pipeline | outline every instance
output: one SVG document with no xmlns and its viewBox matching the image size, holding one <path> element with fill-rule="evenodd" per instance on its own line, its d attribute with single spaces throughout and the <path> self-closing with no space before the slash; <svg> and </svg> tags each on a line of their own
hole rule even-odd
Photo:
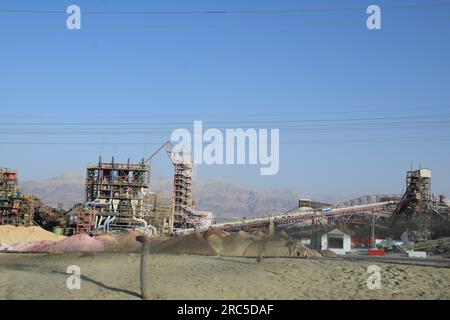
<svg viewBox="0 0 450 320">
<path fill-rule="evenodd" d="M 138 218 L 137 218 L 134 216 L 131 218 L 135 221 L 140 222 L 144 224 L 144 228 L 146 229 L 147 227 L 147 223 L 144 219 Z"/>
<path fill-rule="evenodd" d="M 112 199 L 111 199 L 107 202 L 103 203 L 99 202 L 99 199 L 95 199 L 95 200 L 90 202 L 86 202 L 85 207 L 88 208 L 90 206 L 101 207 L 108 206 L 112 204 Z"/>
<path fill-rule="evenodd" d="M 112 216 L 108 216 L 104 222 L 104 223 L 102 226 L 100 222 L 97 228 L 98 229 L 96 230 L 101 229 L 105 230 L 106 226 L 109 221 L 111 217 Z"/>
<path fill-rule="evenodd" d="M 95 228 L 96 230 L 100 228 L 101 226 L 101 224 L 103 220 L 103 216 L 100 216 L 100 220 L 99 218 L 98 223 L 99 224 L 95 225 Z"/>
<path fill-rule="evenodd" d="M 115 221 L 117 217 L 115 216 L 113 217 L 112 217 L 108 220 L 107 221 L 106 223 L 105 221 L 105 225 L 104 229 L 105 233 L 109 231 L 110 225 L 112 221 L 113 223 L 114 219 Z"/>
</svg>

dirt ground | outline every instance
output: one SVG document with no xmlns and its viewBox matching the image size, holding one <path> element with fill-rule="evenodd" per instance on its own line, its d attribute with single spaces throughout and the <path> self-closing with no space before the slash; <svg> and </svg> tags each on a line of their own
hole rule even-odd
<svg viewBox="0 0 450 320">
<path fill-rule="evenodd" d="M 180 255 L 156 254 L 149 257 L 148 277 L 151 288 L 151 297 L 155 299 L 333 299 L 450 299 L 450 269 L 365 261 L 350 261 L 335 259 L 266 258 L 258 265 L 253 258 L 234 258 L 191 255 Z M 139 279 L 140 257 L 139 253 L 76 253 L 54 254 L 22 254 L 2 253 L 0 257 L 0 299 L 140 299 L 140 284 Z M 66 272 L 69 265 L 78 265 L 81 269 L 81 289 L 67 290 L 66 281 L 69 276 Z M 381 271 L 381 289 L 369 290 L 367 286 L 367 267 L 372 264 L 379 266 Z"/>
</svg>

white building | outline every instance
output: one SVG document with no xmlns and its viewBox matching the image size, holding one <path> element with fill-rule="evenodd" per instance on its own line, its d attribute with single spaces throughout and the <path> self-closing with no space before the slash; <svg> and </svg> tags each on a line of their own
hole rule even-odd
<svg viewBox="0 0 450 320">
<path fill-rule="evenodd" d="M 351 252 L 351 237 L 347 234 L 340 230 L 336 228 L 332 230 L 322 234 L 320 246 L 321 250 L 329 250 L 339 254 L 343 255 L 347 252 Z"/>
</svg>

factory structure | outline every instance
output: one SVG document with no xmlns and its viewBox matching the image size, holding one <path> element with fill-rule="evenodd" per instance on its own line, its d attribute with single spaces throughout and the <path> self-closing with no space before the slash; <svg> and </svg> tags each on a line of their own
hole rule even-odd
<svg viewBox="0 0 450 320">
<path fill-rule="evenodd" d="M 170 234 L 180 229 L 205 228 L 211 226 L 212 212 L 196 210 L 192 194 L 193 182 L 193 165 L 191 161 L 172 161 L 173 169 L 173 188 L 171 197 L 160 197 L 157 193 L 150 191 L 150 159 L 163 148 L 160 148 L 151 158 L 135 163 L 129 161 L 122 163 L 117 161 L 113 158 L 108 163 L 99 158 L 98 163 L 88 165 L 86 172 L 85 189 L 85 199 L 84 203 L 77 205 L 66 214 L 67 222 L 65 226 L 68 234 L 76 234 L 85 233 L 92 234 L 130 230 L 140 230 L 149 234 Z M 22 194 L 19 190 L 17 172 L 3 167 L 0 171 L 0 225 L 32 226 L 42 210 L 43 205 L 36 196 Z M 170 156 L 172 147 L 171 143 L 165 143 L 166 151 Z"/>
<path fill-rule="evenodd" d="M 0 168 L 0 225 L 31 226 L 33 223 L 35 210 L 37 202 L 37 199 L 31 196 L 21 194 L 18 188 L 17 173 L 10 169 L 4 168 Z"/>
<path fill-rule="evenodd" d="M 422 242 L 450 236 L 450 203 L 444 195 L 436 197 L 431 193 L 431 170 L 427 169 L 409 170 L 406 175 L 406 189 L 403 195 L 386 194 L 366 195 L 335 205 L 311 201 L 307 198 L 300 198 L 298 208 L 264 217 L 216 224 L 213 226 L 230 232 L 242 230 L 278 229 L 288 231 L 290 235 L 296 233 L 300 239 L 308 239 L 308 243 L 323 243 L 324 237 L 335 236 L 333 232 L 342 236 L 342 243 L 348 245 L 348 233 L 354 233 L 353 241 L 355 246 L 361 245 L 375 247 L 376 233 L 398 239 L 407 235 L 409 240 L 413 242 Z M 345 233 L 341 230 L 335 228 L 345 229 Z M 320 250 L 321 245 L 315 247 Z"/>
<path fill-rule="evenodd" d="M 166 142 L 150 157 L 134 163 L 129 160 L 125 162 L 118 162 L 113 158 L 106 163 L 100 156 L 98 163 L 87 165 L 85 185 L 85 201 L 75 206 L 66 213 L 43 205 L 36 196 L 22 194 L 19 190 L 17 174 L 14 170 L 4 168 L 0 169 L 0 225 L 30 226 L 36 224 L 44 226 L 48 217 L 60 214 L 59 219 L 53 219 L 54 224 L 65 227 L 66 234 L 92 234 L 137 230 L 149 235 L 168 235 L 192 232 L 214 228 L 230 231 L 285 228 L 296 227 L 299 234 L 308 233 L 312 243 L 332 244 L 339 242 L 348 245 L 348 234 L 361 233 L 358 241 L 374 246 L 376 231 L 375 225 L 382 225 L 397 238 L 406 233 L 415 241 L 425 241 L 449 235 L 448 223 L 441 223 L 450 219 L 450 204 L 445 195 L 435 197 L 431 189 L 431 170 L 425 169 L 407 171 L 405 191 L 398 195 L 386 194 L 366 195 L 334 205 L 326 203 L 316 202 L 300 196 L 298 208 L 268 216 L 213 224 L 212 212 L 197 211 L 193 195 L 193 176 L 194 166 L 189 156 L 178 160 L 171 142 Z M 162 197 L 150 189 L 151 159 L 164 149 L 168 155 L 173 169 L 173 180 L 171 196 Z M 359 224 L 372 227 L 372 235 L 368 237 L 369 229 L 360 230 L 353 227 Z"/>
<path fill-rule="evenodd" d="M 150 211 L 148 200 L 148 178 L 149 168 L 144 162 L 133 164 L 129 161 L 126 163 L 121 163 L 115 162 L 114 158 L 109 162 L 103 162 L 100 157 L 98 164 L 88 166 L 86 174 L 86 182 L 85 186 L 86 198 L 86 208 L 91 209 L 94 214 L 93 219 L 93 226 L 95 231 L 102 227 L 106 231 L 110 229 L 131 229 L 137 227 L 147 227 Z"/>
<path fill-rule="evenodd" d="M 25 194 L 20 192 L 19 188 L 17 172 L 8 168 L 0 168 L 0 225 L 5 225 L 24 226 L 26 227 L 34 225 L 38 222 L 45 225 L 48 218 L 58 214 L 58 210 L 50 207 L 42 203 L 37 196 Z"/>
<path fill-rule="evenodd" d="M 428 210 L 433 205 L 433 197 L 431 189 L 431 170 L 427 169 L 420 169 L 413 171 L 408 171 L 406 177 L 406 189 L 395 211 L 396 214 L 405 213 L 410 215 L 419 214 Z"/>
<path fill-rule="evenodd" d="M 143 159 L 138 163 L 133 163 L 129 160 L 125 163 L 116 162 L 114 158 L 109 162 L 105 162 L 100 158 L 97 164 L 88 166 L 86 173 L 85 194 L 85 206 L 75 211 L 75 215 L 71 222 L 72 226 L 76 233 L 84 233 L 89 229 L 92 233 L 128 230 L 140 230 L 150 234 L 170 234 L 181 229 L 210 227 L 213 213 L 196 210 L 192 194 L 193 182 L 193 165 L 189 158 L 182 161 L 176 160 L 171 156 L 173 146 L 167 141 L 149 159 Z M 165 148 L 174 166 L 172 199 L 158 197 L 157 193 L 150 191 L 150 162 L 152 158 Z"/>
</svg>

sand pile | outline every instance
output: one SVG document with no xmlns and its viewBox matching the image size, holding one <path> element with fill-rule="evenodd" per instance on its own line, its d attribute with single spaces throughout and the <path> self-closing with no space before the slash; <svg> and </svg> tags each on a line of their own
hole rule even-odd
<svg viewBox="0 0 450 320">
<path fill-rule="evenodd" d="M 65 239 L 66 237 L 57 235 L 41 228 L 37 226 L 29 227 L 18 227 L 7 225 L 3 226 L 0 226 L 0 244 L 4 245 L 8 245 L 16 243 L 23 243 L 27 242 L 47 240 L 52 241 L 59 241 Z"/>
<path fill-rule="evenodd" d="M 321 257 L 321 254 L 318 252 L 309 248 L 296 239 L 288 237 L 282 234 L 278 234 L 274 236 L 269 238 L 265 237 L 254 241 L 249 245 L 245 249 L 242 256 L 249 257 L 257 257 L 261 254 L 265 257 L 298 257 L 302 258 Z"/>
<path fill-rule="evenodd" d="M 261 232 L 255 233 L 240 232 L 231 234 L 220 230 L 211 230 L 206 232 L 186 235 L 173 238 L 163 242 L 151 245 L 150 251 L 153 253 L 180 253 L 195 254 L 216 255 L 240 257 L 258 257 L 262 255 L 266 257 L 321 257 L 320 253 L 307 247 L 297 240 L 289 237 L 285 234 L 281 233 L 268 237 Z"/>
<path fill-rule="evenodd" d="M 112 234 L 100 235 L 97 238 L 105 243 L 105 251 L 114 252 L 137 252 L 141 250 L 142 245 L 140 242 L 136 241 L 136 237 L 142 235 L 142 233 L 135 231 L 128 232 L 115 235 Z"/>
<path fill-rule="evenodd" d="M 168 252 L 173 253 L 188 253 L 210 255 L 216 255 L 217 251 L 221 249 L 216 247 L 221 244 L 223 238 L 227 237 L 229 235 L 227 232 L 220 230 L 212 230 L 200 233 L 196 233 L 175 237 L 165 241 L 159 242 L 153 242 L 150 246 L 150 251 L 153 253 L 164 253 Z"/>
<path fill-rule="evenodd" d="M 67 238 L 64 240 L 57 242 L 54 246 L 49 249 L 58 251 L 60 250 L 63 252 L 99 252 L 104 251 L 105 247 L 105 243 L 97 239 L 89 236 L 85 234 L 79 234 Z"/>
<path fill-rule="evenodd" d="M 330 250 L 320 250 L 320 252 L 323 257 L 332 258 L 338 257 L 338 255 L 334 252 Z"/>
<path fill-rule="evenodd" d="M 50 241 L 46 240 L 29 242 L 22 243 L 18 243 L 7 246 L 5 249 L 6 252 L 48 252 L 52 253 L 73 252 L 99 252 L 104 251 L 105 247 L 104 242 L 96 239 L 84 234 L 80 234 L 72 236 L 60 241 Z"/>
<path fill-rule="evenodd" d="M 251 234 L 243 231 L 239 231 L 239 232 L 231 234 L 229 237 L 225 238 L 223 244 L 224 248 L 221 254 L 227 256 L 246 256 L 244 255 L 250 251 L 246 250 L 251 246 L 253 246 L 264 238 L 264 234 Z"/>
</svg>

